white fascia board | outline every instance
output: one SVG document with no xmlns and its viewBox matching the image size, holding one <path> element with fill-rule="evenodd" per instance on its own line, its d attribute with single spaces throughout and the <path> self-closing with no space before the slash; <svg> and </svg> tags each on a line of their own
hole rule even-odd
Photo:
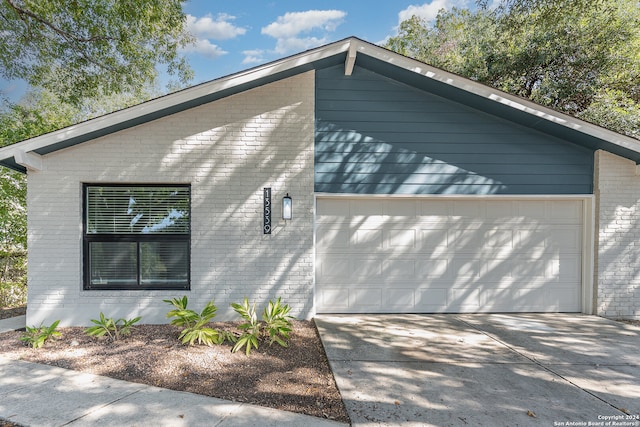
<svg viewBox="0 0 640 427">
<path fill-rule="evenodd" d="M 465 91 L 508 106 L 534 116 L 609 142 L 633 151 L 640 153 L 640 141 L 638 140 L 581 120 L 530 101 L 446 71 L 431 66 L 424 63 L 389 51 L 378 46 L 363 42 L 359 40 L 355 40 L 358 52 L 416 73 Z"/>
<path fill-rule="evenodd" d="M 26 152 L 23 150 L 16 150 L 14 156 L 16 163 L 22 166 L 29 170 L 38 171 L 43 170 L 43 165 L 42 156 L 32 152 Z"/>
<path fill-rule="evenodd" d="M 357 45 L 356 41 L 352 41 L 354 42 L 350 43 L 347 55 L 345 62 L 345 76 L 351 76 L 354 68 L 357 54 Z"/>
<path fill-rule="evenodd" d="M 342 53 L 348 50 L 351 43 L 351 38 L 282 59 L 277 61 L 192 87 L 121 110 L 108 114 L 9 146 L 0 148 L 0 159 L 15 157 L 17 151 L 29 152 L 73 138 L 99 131 L 129 120 L 133 120 L 200 98 L 228 89 L 282 72 Z"/>
</svg>

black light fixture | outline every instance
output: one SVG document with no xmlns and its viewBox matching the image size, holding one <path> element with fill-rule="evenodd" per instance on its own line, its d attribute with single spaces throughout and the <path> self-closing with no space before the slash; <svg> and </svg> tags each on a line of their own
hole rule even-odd
<svg viewBox="0 0 640 427">
<path fill-rule="evenodd" d="M 283 196 L 282 207 L 282 218 L 285 220 L 291 220 L 292 218 L 292 199 L 289 195 L 288 192 L 284 198 Z"/>
</svg>

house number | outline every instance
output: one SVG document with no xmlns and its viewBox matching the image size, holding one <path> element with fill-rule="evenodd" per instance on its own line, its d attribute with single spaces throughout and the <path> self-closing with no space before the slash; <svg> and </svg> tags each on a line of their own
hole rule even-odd
<svg viewBox="0 0 640 427">
<path fill-rule="evenodd" d="M 263 193 L 264 202 L 263 215 L 263 234 L 271 234 L 272 224 L 271 219 L 272 221 L 272 215 L 271 192 L 271 188 L 264 188 Z"/>
</svg>

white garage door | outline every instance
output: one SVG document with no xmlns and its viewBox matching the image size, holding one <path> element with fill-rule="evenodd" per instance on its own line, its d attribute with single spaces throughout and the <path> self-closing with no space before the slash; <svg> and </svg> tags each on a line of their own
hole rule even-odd
<svg viewBox="0 0 640 427">
<path fill-rule="evenodd" d="M 569 199 L 504 199 L 318 198 L 316 225 L 316 273 L 317 309 L 318 313 L 453 312 L 577 312 L 581 310 L 583 200 Z"/>
</svg>

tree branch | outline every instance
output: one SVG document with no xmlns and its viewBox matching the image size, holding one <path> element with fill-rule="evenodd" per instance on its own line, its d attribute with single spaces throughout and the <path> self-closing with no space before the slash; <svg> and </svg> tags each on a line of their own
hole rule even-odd
<svg viewBox="0 0 640 427">
<path fill-rule="evenodd" d="M 19 16 L 21 20 L 26 21 L 25 17 L 30 18 L 49 28 L 64 38 L 73 41 L 80 43 L 89 43 L 97 41 L 111 40 L 115 40 L 115 38 L 103 36 L 84 37 L 80 37 L 74 34 L 65 31 L 51 22 L 26 9 L 20 7 L 15 4 L 13 0 L 4 0 Z"/>
</svg>

